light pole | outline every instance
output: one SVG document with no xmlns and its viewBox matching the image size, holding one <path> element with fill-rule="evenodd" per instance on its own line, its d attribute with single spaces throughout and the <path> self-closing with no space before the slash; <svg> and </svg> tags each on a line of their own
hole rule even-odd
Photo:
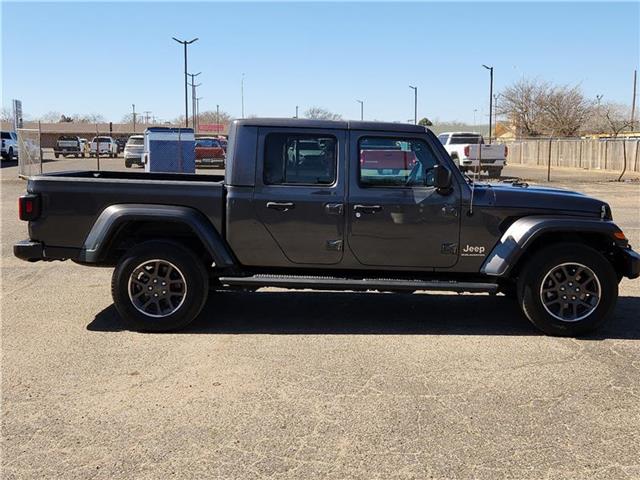
<svg viewBox="0 0 640 480">
<path fill-rule="evenodd" d="M 245 74 L 243 73 L 242 72 L 241 85 L 241 118 L 244 118 L 244 78 Z"/>
<path fill-rule="evenodd" d="M 482 66 L 490 72 L 490 86 L 489 101 L 490 99 L 489 106 L 489 144 L 491 144 L 492 138 L 492 129 L 493 97 L 493 72 L 494 68 L 483 64 Z"/>
<path fill-rule="evenodd" d="M 197 84 L 195 84 L 195 77 L 201 74 L 201 72 L 196 73 L 198 74 L 188 74 L 191 78 L 191 83 L 189 84 L 192 88 L 192 108 L 193 126 L 195 130 L 196 124 L 195 116 L 196 104 L 196 87 L 203 85 L 201 83 Z"/>
<path fill-rule="evenodd" d="M 473 110 L 474 114 L 474 120 L 473 124 L 474 122 L 474 126 L 475 128 L 477 124 L 476 117 L 477 109 L 475 109 Z"/>
<path fill-rule="evenodd" d="M 295 116 L 294 118 L 298 119 L 299 117 L 299 107 L 300 106 L 296 105 L 295 110 L 296 114 L 295 112 Z"/>
<path fill-rule="evenodd" d="M 218 135 L 220 132 L 220 125 L 219 108 L 219 104 L 217 104 L 216 107 L 216 128 Z"/>
<path fill-rule="evenodd" d="M 363 104 L 364 104 L 363 100 L 356 100 L 360 105 L 360 120 L 363 121 Z"/>
<path fill-rule="evenodd" d="M 197 131 L 199 127 L 199 110 L 200 112 L 199 105 L 199 101 L 205 97 L 196 97 L 196 121 L 194 124 L 194 126 L 197 133 Z"/>
<path fill-rule="evenodd" d="M 411 85 L 408 87 L 414 90 L 414 124 L 416 124 L 418 123 L 417 107 L 417 86 L 411 86 Z"/>
<path fill-rule="evenodd" d="M 198 37 L 188 41 L 182 40 L 172 37 L 176 42 L 182 44 L 184 47 L 184 69 L 185 83 L 184 87 L 185 99 L 185 127 L 189 128 L 188 127 L 189 120 L 188 119 L 188 91 L 187 87 L 188 85 L 187 75 L 188 70 L 187 65 L 187 46 L 197 41 Z"/>
<path fill-rule="evenodd" d="M 133 129 L 133 133 L 135 133 L 136 129 L 136 119 L 135 104 L 132 104 L 132 117 Z"/>
</svg>

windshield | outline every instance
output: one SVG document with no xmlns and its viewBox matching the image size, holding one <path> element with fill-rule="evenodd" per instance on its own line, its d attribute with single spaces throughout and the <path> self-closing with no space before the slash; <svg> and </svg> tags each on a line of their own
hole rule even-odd
<svg viewBox="0 0 640 480">
<path fill-rule="evenodd" d="M 447 141 L 449 136 L 448 134 L 442 134 L 438 136 L 438 139 L 443 145 L 446 144 Z"/>
<path fill-rule="evenodd" d="M 481 135 L 467 134 L 460 134 L 458 135 L 452 135 L 450 142 L 450 144 L 485 144 Z"/>
</svg>

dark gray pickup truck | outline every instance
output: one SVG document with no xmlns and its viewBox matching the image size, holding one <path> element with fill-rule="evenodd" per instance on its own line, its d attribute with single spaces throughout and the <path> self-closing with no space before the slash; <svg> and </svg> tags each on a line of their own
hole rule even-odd
<svg viewBox="0 0 640 480">
<path fill-rule="evenodd" d="M 20 198 L 20 217 L 29 221 L 29 239 L 14 245 L 15 255 L 27 261 L 71 260 L 80 264 L 115 267 L 112 282 L 113 301 L 121 315 L 135 330 L 164 331 L 184 327 L 198 315 L 210 292 L 231 289 L 253 290 L 267 286 L 336 290 L 500 292 L 517 300 L 525 315 L 540 329 L 551 335 L 578 335 L 597 328 L 613 315 L 621 277 L 637 278 L 640 274 L 640 258 L 614 222 L 608 204 L 575 192 L 513 184 L 478 184 L 460 173 L 436 137 L 423 127 L 401 124 L 280 119 L 237 120 L 231 128 L 225 176 L 204 175 L 82 171 L 40 175 L 29 179 L 26 194 Z"/>
</svg>

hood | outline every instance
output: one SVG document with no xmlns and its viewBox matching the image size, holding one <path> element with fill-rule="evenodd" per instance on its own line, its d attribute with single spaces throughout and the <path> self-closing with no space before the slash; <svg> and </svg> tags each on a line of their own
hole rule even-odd
<svg viewBox="0 0 640 480">
<path fill-rule="evenodd" d="M 603 201 L 590 197 L 578 192 L 556 188 L 533 186 L 525 186 L 505 184 L 491 184 L 486 187 L 494 192 L 494 205 L 498 207 L 508 207 L 547 210 L 556 210 L 560 212 L 580 212 L 589 213 L 600 216 L 604 205 L 608 212 L 609 206 Z"/>
</svg>

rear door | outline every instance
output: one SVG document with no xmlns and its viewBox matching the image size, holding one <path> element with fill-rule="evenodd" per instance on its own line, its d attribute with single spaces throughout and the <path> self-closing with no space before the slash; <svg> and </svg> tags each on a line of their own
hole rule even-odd
<svg viewBox="0 0 640 480">
<path fill-rule="evenodd" d="M 258 135 L 258 156 L 253 204 L 257 217 L 263 224 L 286 259 L 286 264 L 338 264 L 343 257 L 345 177 L 344 173 L 346 133 L 342 130 L 292 129 L 281 128 L 260 128 Z"/>
<path fill-rule="evenodd" d="M 356 259 L 363 265 L 386 267 L 403 267 L 407 269 L 446 268 L 451 267 L 457 262 L 460 225 L 461 187 L 454 182 L 452 190 L 446 194 L 438 192 L 434 185 L 433 167 L 439 163 L 437 155 L 424 137 L 399 134 L 393 135 L 352 131 L 350 135 L 350 171 L 349 196 L 347 206 L 348 244 Z M 395 158 L 402 153 L 410 159 L 405 167 L 399 168 L 395 161 L 374 169 L 369 156 L 379 157 L 381 149 Z"/>
</svg>

